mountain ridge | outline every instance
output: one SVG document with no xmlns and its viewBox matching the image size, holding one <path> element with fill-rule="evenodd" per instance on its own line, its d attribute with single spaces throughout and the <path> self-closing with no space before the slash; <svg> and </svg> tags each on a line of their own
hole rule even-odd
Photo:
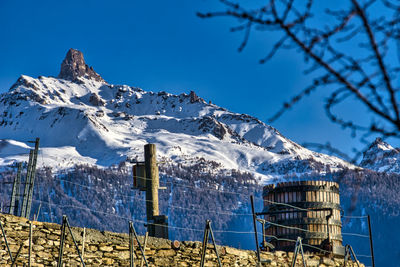
<svg viewBox="0 0 400 267">
<path fill-rule="evenodd" d="M 182 163 L 200 158 L 220 163 L 220 169 L 234 169 L 251 172 L 265 178 L 279 177 L 314 172 L 325 172 L 357 167 L 340 159 L 311 151 L 284 137 L 276 129 L 249 115 L 231 112 L 223 108 L 205 101 L 193 92 L 176 95 L 165 92 L 154 92 L 127 85 L 114 85 L 82 73 L 71 79 L 65 79 L 41 76 L 34 78 L 22 75 L 9 91 L 0 95 L 0 137 L 5 148 L 0 149 L 0 155 L 8 151 L 26 149 L 26 141 L 35 137 L 41 138 L 43 160 L 57 169 L 67 168 L 78 162 L 106 166 L 124 161 L 128 158 L 141 158 L 143 154 L 142 150 L 145 143 L 156 143 L 160 158 L 169 162 Z M 0 165 L 5 165 L 26 158 L 26 154 L 10 153 L 0 158 Z"/>
<path fill-rule="evenodd" d="M 380 138 L 377 138 L 369 147 L 363 154 L 363 158 L 360 164 L 361 167 L 370 169 L 375 171 L 382 172 L 396 173 L 400 173 L 400 148 L 394 148 L 389 144 L 385 142 Z"/>
</svg>

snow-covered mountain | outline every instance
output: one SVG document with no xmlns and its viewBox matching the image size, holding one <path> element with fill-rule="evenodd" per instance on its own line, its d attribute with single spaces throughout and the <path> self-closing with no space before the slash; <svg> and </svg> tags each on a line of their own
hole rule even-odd
<svg viewBox="0 0 400 267">
<path fill-rule="evenodd" d="M 378 137 L 370 146 L 366 152 L 364 152 L 362 162 L 361 160 L 360 166 L 373 170 L 380 172 L 400 173 L 400 148 L 394 148 L 390 145 Z"/>
<path fill-rule="evenodd" d="M 276 129 L 249 115 L 234 113 L 205 101 L 194 93 L 175 95 L 164 92 L 152 92 L 125 85 L 113 85 L 106 82 L 90 67 L 85 63 L 81 52 L 71 49 L 64 60 L 58 78 L 41 76 L 37 78 L 21 76 L 8 92 L 0 94 L 0 165 L 6 165 L 16 161 L 26 161 L 29 147 L 33 145 L 27 142 L 40 136 L 41 153 L 38 164 L 51 166 L 57 169 L 67 168 L 77 163 L 84 163 L 108 166 L 130 159 L 143 157 L 143 145 L 147 143 L 156 143 L 159 158 L 165 161 L 189 165 L 203 158 L 207 161 L 217 162 L 219 170 L 235 169 L 250 172 L 265 178 L 308 173 L 314 170 L 320 172 L 354 166 L 340 159 L 311 151 L 291 141 L 280 134 Z"/>
</svg>

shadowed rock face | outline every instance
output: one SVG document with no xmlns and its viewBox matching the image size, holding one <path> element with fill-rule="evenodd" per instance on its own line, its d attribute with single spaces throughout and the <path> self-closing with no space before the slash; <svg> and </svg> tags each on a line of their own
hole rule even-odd
<svg viewBox="0 0 400 267">
<path fill-rule="evenodd" d="M 92 79 L 98 81 L 104 82 L 103 78 L 93 70 L 93 68 L 88 66 L 85 62 L 82 52 L 71 48 L 67 53 L 67 54 L 61 65 L 61 69 L 58 78 L 73 81 L 77 81 L 77 77 L 84 77 Z"/>
</svg>

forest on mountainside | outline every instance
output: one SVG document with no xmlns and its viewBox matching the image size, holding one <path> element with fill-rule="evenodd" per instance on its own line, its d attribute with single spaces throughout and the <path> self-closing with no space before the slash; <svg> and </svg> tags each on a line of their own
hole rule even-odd
<svg viewBox="0 0 400 267">
<path fill-rule="evenodd" d="M 37 171 L 31 215 L 37 214 L 40 205 L 38 220 L 60 223 L 63 213 L 69 216 L 72 225 L 119 232 L 128 232 L 128 220 L 133 220 L 139 233 L 144 234 L 146 218 L 145 199 L 145 193 L 132 188 L 133 182 L 132 175 L 127 168 L 122 166 L 105 169 L 81 165 L 54 175 L 49 167 Z M 187 240 L 201 240 L 206 219 L 210 219 L 214 228 L 226 230 L 231 229 L 237 216 L 230 216 L 231 213 L 250 213 L 249 196 L 252 194 L 259 198 L 259 209 L 261 209 L 261 188 L 251 174 L 238 172 L 233 170 L 225 173 L 217 174 L 212 173 L 210 166 L 217 163 L 201 161 L 189 167 L 169 165 L 160 167 L 160 184 L 168 189 L 159 191 L 160 214 L 169 215 L 170 239 Z M 0 174 L 0 181 L 7 182 L 0 185 L 0 200 L 3 205 L 3 212 L 8 210 L 9 200 L 11 193 L 11 183 L 15 176 L 15 169 L 10 169 Z M 180 230 L 172 227 L 194 229 L 198 230 Z"/>
<path fill-rule="evenodd" d="M 217 243 L 254 250 L 254 238 L 249 195 L 255 195 L 256 212 L 262 210 L 262 187 L 253 175 L 232 170 L 227 170 L 222 173 L 213 173 L 213 166 L 218 163 L 200 160 L 195 164 L 188 166 L 165 164 L 160 166 L 160 184 L 168 189 L 159 191 L 160 214 L 168 215 L 169 239 L 186 240 L 202 240 L 204 226 L 207 219 L 211 220 Z M 31 218 L 39 212 L 38 220 L 60 223 L 63 214 L 68 215 L 72 226 L 78 226 L 118 232 L 128 232 L 128 221 L 132 220 L 139 234 L 144 234 L 146 220 L 145 193 L 132 189 L 132 176 L 129 167 L 122 164 L 106 169 L 83 165 L 76 166 L 69 170 L 54 174 L 50 168 L 44 168 L 37 171 L 32 207 Z M 302 180 L 325 179 L 340 182 L 341 202 L 344 215 L 371 215 L 372 221 L 377 261 L 383 264 L 387 258 L 400 257 L 400 251 L 383 249 L 390 243 L 395 248 L 395 243 L 400 241 L 400 233 L 395 226 L 399 224 L 400 193 L 399 174 L 380 173 L 367 170 L 358 171 L 347 170 L 340 172 L 327 174 L 323 177 L 315 172 L 302 177 Z M 11 193 L 11 183 L 15 176 L 15 169 L 9 168 L 0 174 L 0 200 L 2 204 L 2 212 L 7 212 Z M 343 219 L 343 232 L 368 234 L 366 221 L 357 219 Z M 368 240 L 351 236 L 344 236 L 344 244 L 351 244 L 358 254 L 369 255 Z M 285 180 L 297 180 L 301 178 L 286 176 Z"/>
</svg>

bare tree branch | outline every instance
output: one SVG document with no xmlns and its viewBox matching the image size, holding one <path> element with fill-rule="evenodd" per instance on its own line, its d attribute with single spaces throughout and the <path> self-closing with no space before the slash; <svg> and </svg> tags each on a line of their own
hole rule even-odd
<svg viewBox="0 0 400 267">
<path fill-rule="evenodd" d="M 327 117 L 333 122 L 351 130 L 351 134 L 355 136 L 357 132 L 362 132 L 360 142 L 365 142 L 366 138 L 370 138 L 379 136 L 383 138 L 390 137 L 400 138 L 400 129 L 399 86 L 397 82 L 400 78 L 400 67 L 396 66 L 400 61 L 400 5 L 397 1 L 385 0 L 349 0 L 339 7 L 335 2 L 327 1 L 319 2 L 312 0 L 305 1 L 299 0 L 268 0 L 266 4 L 256 7 L 252 6 L 246 1 L 228 2 L 224 0 L 220 0 L 225 10 L 220 12 L 202 13 L 197 14 L 203 18 L 226 16 L 237 19 L 241 25 L 237 29 L 245 30 L 244 42 L 239 46 L 240 51 L 247 43 L 250 30 L 262 30 L 264 34 L 271 32 L 277 32 L 281 34 L 272 45 L 266 56 L 259 61 L 264 64 L 281 50 L 292 49 L 304 56 L 304 60 L 307 65 L 304 74 L 313 76 L 311 84 L 292 97 L 268 120 L 275 121 L 306 96 L 318 90 L 324 90 L 326 96 L 325 109 Z M 350 105 L 367 110 L 370 115 L 370 121 L 366 123 L 351 114 L 340 112 L 343 105 Z M 399 59 L 394 63 L 395 58 Z"/>
<path fill-rule="evenodd" d="M 385 81 L 387 90 L 389 91 L 392 104 L 394 112 L 395 112 L 397 123 L 399 123 L 400 121 L 398 106 L 395 96 L 395 93 L 393 88 L 389 77 L 387 71 L 387 69 L 384 63 L 378 47 L 373 33 L 365 13 L 364 11 L 356 0 L 352 0 L 352 2 L 355 7 L 357 12 L 361 19 L 363 23 L 363 25 L 368 35 L 368 37 L 370 41 L 372 49 L 374 50 L 375 56 L 379 64 L 379 67 L 381 71 Z M 397 128 L 400 130 L 400 127 Z"/>
</svg>

